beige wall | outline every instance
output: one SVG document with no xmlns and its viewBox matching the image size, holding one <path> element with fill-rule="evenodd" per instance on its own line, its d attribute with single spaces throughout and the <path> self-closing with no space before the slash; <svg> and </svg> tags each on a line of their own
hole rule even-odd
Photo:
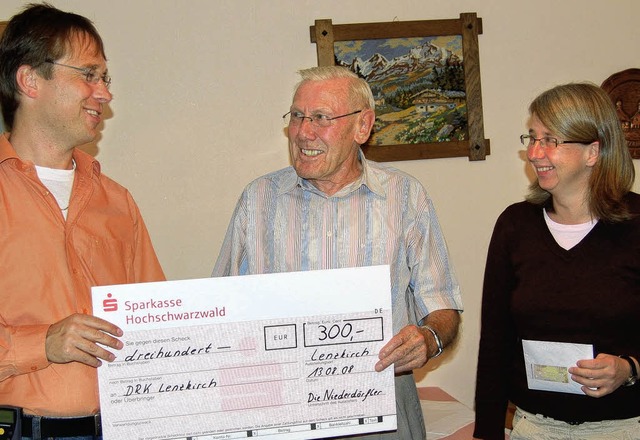
<svg viewBox="0 0 640 440">
<path fill-rule="evenodd" d="M 585 79 L 599 84 L 611 74 L 638 65 L 640 3 L 636 0 L 540 0 L 534 1 L 502 0 L 321 0 L 152 0 L 50 0 L 55 6 L 83 14 L 94 20 L 105 41 L 115 97 L 97 147 L 90 147 L 108 174 L 129 188 L 139 204 L 169 279 L 197 278 L 209 276 L 235 202 L 245 184 L 259 175 L 288 165 L 288 152 L 280 118 L 288 109 L 297 69 L 316 65 L 315 45 L 309 42 L 309 27 L 315 19 L 332 18 L 333 24 L 457 18 L 461 12 L 476 12 L 483 20 L 484 33 L 479 38 L 486 138 L 490 138 L 492 154 L 483 162 L 470 162 L 464 158 L 398 162 L 393 164 L 419 178 L 434 198 L 462 287 L 466 307 L 462 337 L 455 353 L 442 357 L 440 369 L 418 373 L 420 383 L 439 385 L 466 404 L 472 405 L 477 353 L 482 274 L 487 246 L 495 219 L 508 204 L 522 199 L 528 182 L 519 150 L 518 135 L 523 132 L 527 105 L 535 95 L 554 84 Z M 10 18 L 25 2 L 18 0 L 1 0 L 0 20 Z"/>
</svg>

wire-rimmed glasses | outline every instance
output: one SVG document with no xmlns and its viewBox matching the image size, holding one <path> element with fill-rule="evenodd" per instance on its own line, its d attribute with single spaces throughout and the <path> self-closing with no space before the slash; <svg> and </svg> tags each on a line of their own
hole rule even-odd
<svg viewBox="0 0 640 440">
<path fill-rule="evenodd" d="M 323 128 L 329 127 L 331 125 L 331 121 L 353 115 L 360 113 L 364 110 L 361 109 L 353 112 L 333 117 L 328 116 L 320 113 L 314 114 L 310 116 L 305 116 L 304 113 L 296 111 L 288 111 L 282 118 L 286 126 L 300 126 L 305 119 L 315 126 Z"/>
<path fill-rule="evenodd" d="M 520 140 L 522 144 L 528 148 L 533 148 L 536 142 L 539 142 L 542 148 L 557 148 L 558 145 L 563 144 L 577 143 L 578 144 L 589 144 L 595 141 L 569 140 L 561 141 L 554 137 L 549 136 L 545 136 L 540 138 L 536 138 L 533 136 L 528 134 L 520 135 Z"/>
<path fill-rule="evenodd" d="M 84 74 L 86 83 L 97 84 L 101 79 L 106 87 L 109 88 L 112 80 L 111 76 L 106 72 L 101 75 L 98 74 L 96 68 L 82 67 L 78 67 L 64 64 L 53 61 L 53 60 L 48 59 L 44 62 L 51 64 L 76 70 Z"/>
</svg>

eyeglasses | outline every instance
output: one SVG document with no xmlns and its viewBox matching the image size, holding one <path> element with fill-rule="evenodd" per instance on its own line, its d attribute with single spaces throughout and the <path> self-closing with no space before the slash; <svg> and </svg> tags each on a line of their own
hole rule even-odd
<svg viewBox="0 0 640 440">
<path fill-rule="evenodd" d="M 353 115 L 357 114 L 362 112 L 364 110 L 358 110 L 353 112 L 338 116 L 332 117 L 325 115 L 320 113 L 309 116 L 305 116 L 302 112 L 292 111 L 285 114 L 282 118 L 286 125 L 297 126 L 301 125 L 306 118 L 309 122 L 315 126 L 323 128 L 329 127 L 331 125 L 331 121 Z"/>
<path fill-rule="evenodd" d="M 521 135 L 520 138 L 521 143 L 528 148 L 532 148 L 536 142 L 539 142 L 542 148 L 557 148 L 558 145 L 563 144 L 577 143 L 578 144 L 589 144 L 595 141 L 584 141 L 570 140 L 560 141 L 556 138 L 548 136 L 545 136 L 541 138 L 536 138 L 531 135 Z"/>
<path fill-rule="evenodd" d="M 88 67 L 85 68 L 77 67 L 60 63 L 48 59 L 44 62 L 51 64 L 68 68 L 76 70 L 82 73 L 85 77 L 85 81 L 92 84 L 98 84 L 101 79 L 106 87 L 109 88 L 112 80 L 111 76 L 106 72 L 99 76 L 95 67 L 90 68 Z"/>
</svg>

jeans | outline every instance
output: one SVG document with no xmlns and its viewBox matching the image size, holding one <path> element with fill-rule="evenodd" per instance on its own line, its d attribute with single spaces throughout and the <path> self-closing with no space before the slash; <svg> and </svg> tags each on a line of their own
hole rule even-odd
<svg viewBox="0 0 640 440">
<path fill-rule="evenodd" d="M 635 417 L 630 419 L 606 420 L 599 422 L 589 422 L 573 425 L 540 415 L 535 415 L 516 408 L 513 423 L 513 429 L 510 435 L 511 440 L 633 440 L 640 439 L 640 417 Z"/>
</svg>

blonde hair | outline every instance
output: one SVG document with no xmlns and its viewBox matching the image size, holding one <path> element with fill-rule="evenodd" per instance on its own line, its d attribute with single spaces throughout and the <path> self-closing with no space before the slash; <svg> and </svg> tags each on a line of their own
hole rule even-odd
<svg viewBox="0 0 640 440">
<path fill-rule="evenodd" d="M 297 83 L 294 89 L 294 96 L 301 84 L 310 81 L 324 81 L 333 79 L 344 78 L 351 80 L 351 86 L 348 91 L 349 95 L 348 98 L 353 105 L 359 106 L 370 109 L 375 110 L 375 101 L 370 87 L 367 82 L 345 67 L 335 66 L 321 66 L 301 70 L 298 72 L 301 77 L 301 81 Z"/>
<path fill-rule="evenodd" d="M 551 132 L 565 139 L 580 140 L 586 143 L 599 141 L 599 157 L 593 168 L 588 185 L 588 204 L 592 216 L 606 222 L 620 222 L 631 217 L 623 198 L 631 189 L 635 176 L 635 170 L 614 104 L 604 90 L 594 84 L 586 83 L 572 83 L 557 86 L 540 94 L 529 106 L 529 114 L 537 118 Z M 551 207 L 550 193 L 540 187 L 537 181 L 530 186 L 527 200 L 533 203 Z"/>
</svg>

